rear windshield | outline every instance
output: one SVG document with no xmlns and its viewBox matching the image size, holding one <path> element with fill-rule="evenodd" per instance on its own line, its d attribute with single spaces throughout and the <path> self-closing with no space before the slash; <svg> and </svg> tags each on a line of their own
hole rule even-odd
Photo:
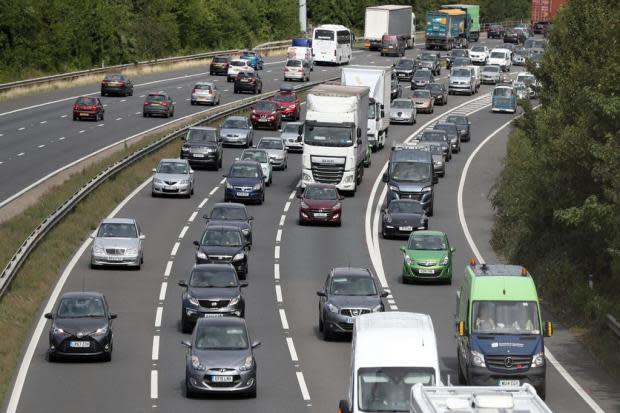
<svg viewBox="0 0 620 413">
<path fill-rule="evenodd" d="M 300 60 L 288 60 L 287 63 L 287 67 L 301 67 L 302 65 L 302 61 Z"/>
<path fill-rule="evenodd" d="M 425 90 L 414 90 L 412 94 L 412 97 L 417 98 L 429 98 L 431 97 L 430 92 L 431 91 L 427 90 L 423 89 Z"/>
<path fill-rule="evenodd" d="M 211 90 L 211 85 L 207 84 L 196 84 L 194 87 L 194 89 L 201 90 Z"/>
<path fill-rule="evenodd" d="M 110 74 L 112 75 L 107 75 L 105 78 L 105 80 L 112 81 L 116 81 L 123 80 L 123 76 L 119 74 Z"/>
<path fill-rule="evenodd" d="M 417 79 L 430 79 L 431 77 L 431 72 L 427 70 L 423 70 L 425 71 L 416 71 L 414 75 L 414 78 Z"/>
<path fill-rule="evenodd" d="M 413 106 L 413 102 L 409 99 L 405 99 L 401 100 L 394 100 L 392 103 L 392 108 L 412 108 Z"/>
<path fill-rule="evenodd" d="M 484 46 L 476 46 L 472 47 L 471 51 L 476 52 L 484 52 Z"/>
<path fill-rule="evenodd" d="M 78 98 L 77 102 L 78 104 L 87 105 L 96 105 L 97 101 L 95 98 L 81 97 L 82 98 Z"/>
<path fill-rule="evenodd" d="M 252 160 L 261 163 L 269 163 L 267 155 L 264 151 L 247 151 L 247 150 L 242 153 L 241 160 Z"/>
<path fill-rule="evenodd" d="M 230 63 L 232 66 L 236 66 L 240 67 L 242 66 L 246 66 L 246 61 L 233 61 Z"/>
<path fill-rule="evenodd" d="M 505 88 L 495 88 L 493 92 L 493 96 L 506 97 L 511 97 L 513 93 L 512 90 L 513 89 Z"/>
<path fill-rule="evenodd" d="M 151 101 L 164 101 L 166 100 L 166 96 L 164 95 L 148 95 L 146 99 L 146 100 Z"/>
<path fill-rule="evenodd" d="M 334 40 L 334 32 L 330 30 L 317 30 L 316 29 L 314 38 L 320 40 Z"/>
<path fill-rule="evenodd" d="M 422 135 L 420 139 L 421 141 L 440 142 L 446 142 L 447 137 L 446 136 L 445 132 L 441 132 L 425 131 Z"/>
<path fill-rule="evenodd" d="M 213 62 L 218 63 L 226 63 L 228 62 L 228 58 L 224 57 L 215 57 L 214 59 L 213 57 Z"/>
<path fill-rule="evenodd" d="M 431 61 L 435 62 L 437 60 L 437 56 L 434 54 L 422 54 L 419 56 L 419 60 L 427 61 Z"/>
<path fill-rule="evenodd" d="M 239 129 L 247 129 L 248 127 L 246 120 L 242 119 L 226 119 L 223 125 L 222 124 L 222 128 Z"/>
<path fill-rule="evenodd" d="M 281 150 L 285 148 L 281 139 L 261 139 L 257 147 L 261 149 L 274 149 Z"/>
<path fill-rule="evenodd" d="M 452 115 L 447 117 L 446 122 L 457 124 L 466 124 L 467 122 L 466 118 L 459 116 Z"/>
<path fill-rule="evenodd" d="M 296 99 L 295 95 L 291 94 L 276 94 L 273 99 L 276 101 L 285 102 L 294 102 Z"/>
</svg>

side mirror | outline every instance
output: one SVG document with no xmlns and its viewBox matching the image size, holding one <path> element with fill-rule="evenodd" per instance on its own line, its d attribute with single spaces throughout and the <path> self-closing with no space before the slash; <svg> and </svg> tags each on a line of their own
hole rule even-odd
<svg viewBox="0 0 620 413">
<path fill-rule="evenodd" d="M 194 174 L 194 170 L 192 169 L 190 169 L 189 173 L 192 174 Z"/>
<path fill-rule="evenodd" d="M 188 285 L 186 281 L 184 280 L 182 280 L 178 282 L 178 285 L 182 287 L 188 287 Z"/>
<path fill-rule="evenodd" d="M 380 297 L 382 298 L 386 298 L 389 294 L 387 291 L 383 291 L 380 293 Z"/>
<path fill-rule="evenodd" d="M 544 337 L 552 337 L 553 333 L 553 326 L 552 321 L 546 321 L 545 324 L 544 333 Z"/>
<path fill-rule="evenodd" d="M 194 242 L 193 240 L 193 245 L 198 246 L 199 248 L 200 244 L 199 241 L 195 240 Z"/>
<path fill-rule="evenodd" d="M 382 177 L 382 181 L 386 183 L 389 182 L 389 176 L 387 172 L 385 173 L 384 173 Z"/>
<path fill-rule="evenodd" d="M 358 127 L 357 130 L 357 136 L 359 139 L 362 135 L 362 131 L 360 127 Z"/>
<path fill-rule="evenodd" d="M 301 135 L 303 134 L 303 124 L 299 126 L 298 130 L 298 134 Z"/>
<path fill-rule="evenodd" d="M 146 239 L 146 235 L 144 234 L 140 234 L 139 238 L 140 240 L 144 240 Z"/>
<path fill-rule="evenodd" d="M 322 297 L 326 297 L 326 295 L 325 291 L 321 290 L 316 292 L 317 296 Z"/>
<path fill-rule="evenodd" d="M 240 282 L 239 285 L 240 288 L 244 288 L 248 286 L 249 285 L 248 282 Z"/>
<path fill-rule="evenodd" d="M 260 346 L 261 346 L 262 343 L 259 341 L 253 341 L 251 345 L 252 349 L 256 348 Z"/>
<path fill-rule="evenodd" d="M 155 173 L 156 173 L 156 168 L 152 168 L 152 172 Z"/>
<path fill-rule="evenodd" d="M 406 253 L 406 246 L 401 246 L 400 249 L 401 252 Z"/>
<path fill-rule="evenodd" d="M 53 315 L 51 312 L 49 313 L 44 314 L 44 317 L 47 319 L 51 320 L 53 319 Z"/>
<path fill-rule="evenodd" d="M 299 135 L 298 136 L 296 140 L 298 142 L 302 142 L 303 138 L 301 134 Z"/>
<path fill-rule="evenodd" d="M 191 349 L 192 347 L 191 343 L 188 341 L 181 341 L 181 344 L 185 346 L 186 347 Z"/>
<path fill-rule="evenodd" d="M 247 219 L 249 220 L 247 221 L 253 221 L 254 219 L 254 217 L 253 216 L 249 216 Z"/>
<path fill-rule="evenodd" d="M 227 174 L 223 174 L 222 176 L 226 178 L 227 176 Z"/>
<path fill-rule="evenodd" d="M 460 337 L 463 337 L 465 334 L 465 328 L 464 321 L 460 320 L 458 323 L 458 333 Z"/>
<path fill-rule="evenodd" d="M 110 320 L 117 319 L 118 315 L 115 313 L 111 313 L 110 312 L 109 317 Z"/>
<path fill-rule="evenodd" d="M 346 198 L 344 196 L 339 194 L 338 197 L 338 199 L 342 201 L 343 200 Z"/>
<path fill-rule="evenodd" d="M 210 219 L 209 215 L 205 214 L 203 215 L 203 219 L 204 219 L 208 221 Z"/>
<path fill-rule="evenodd" d="M 349 403 L 345 400 L 340 400 L 339 402 L 338 413 L 350 413 Z"/>
<path fill-rule="evenodd" d="M 252 111 L 255 109 L 254 106 L 251 106 L 250 109 Z"/>
</svg>

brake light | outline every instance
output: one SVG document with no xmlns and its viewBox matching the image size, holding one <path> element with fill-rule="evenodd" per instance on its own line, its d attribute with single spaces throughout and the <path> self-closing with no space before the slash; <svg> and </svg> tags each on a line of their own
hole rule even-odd
<svg viewBox="0 0 620 413">
<path fill-rule="evenodd" d="M 160 105 L 164 106 L 168 106 L 169 103 L 165 101 L 164 101 L 160 103 L 162 104 Z"/>
<path fill-rule="evenodd" d="M 288 71 L 288 67 L 284 67 L 282 70 L 286 72 Z"/>
<path fill-rule="evenodd" d="M 145 100 L 144 103 L 144 105 L 148 105 L 149 103 L 149 101 Z"/>
<path fill-rule="evenodd" d="M 210 88 L 208 91 L 207 89 L 207 94 L 211 95 L 212 94 L 212 90 Z"/>
<path fill-rule="evenodd" d="M 79 110 L 79 106 L 76 104 L 74 104 L 73 107 L 74 110 Z"/>
<path fill-rule="evenodd" d="M 106 85 L 104 84 L 108 84 L 108 81 L 107 80 L 103 80 L 102 83 L 102 84 Z"/>
</svg>

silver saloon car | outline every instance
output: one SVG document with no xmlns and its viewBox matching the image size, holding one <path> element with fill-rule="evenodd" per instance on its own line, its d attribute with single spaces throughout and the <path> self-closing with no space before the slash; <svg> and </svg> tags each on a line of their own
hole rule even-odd
<svg viewBox="0 0 620 413">
<path fill-rule="evenodd" d="M 252 146 L 253 140 L 253 130 L 252 125 L 248 118 L 241 116 L 231 116 L 226 118 L 220 129 L 220 135 L 224 144 L 229 145 L 240 145 L 246 147 Z"/>
<path fill-rule="evenodd" d="M 91 254 L 91 269 L 104 265 L 125 266 L 140 269 L 143 262 L 143 243 L 145 239 L 145 235 L 141 233 L 140 229 L 137 223 L 134 219 L 122 218 L 112 218 L 103 220 L 98 228 L 91 236 L 93 240 Z"/>
<path fill-rule="evenodd" d="M 152 193 L 153 197 L 160 195 L 182 195 L 188 197 L 192 197 L 194 190 L 194 173 L 187 159 L 162 159 L 157 168 L 153 168 Z"/>
<path fill-rule="evenodd" d="M 287 167 L 287 150 L 283 140 L 279 137 L 262 137 L 257 146 L 258 149 L 264 149 L 267 153 L 269 157 L 269 161 L 274 169 L 278 169 L 285 170 Z"/>
<path fill-rule="evenodd" d="M 415 105 L 412 99 L 408 98 L 399 98 L 392 101 L 390 109 L 390 123 L 403 123 L 412 124 L 416 123 L 417 113 Z"/>
</svg>

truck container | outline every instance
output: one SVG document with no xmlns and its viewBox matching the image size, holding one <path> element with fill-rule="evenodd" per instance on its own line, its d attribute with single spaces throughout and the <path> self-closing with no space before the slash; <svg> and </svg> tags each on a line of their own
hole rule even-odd
<svg viewBox="0 0 620 413">
<path fill-rule="evenodd" d="M 304 142 L 302 160 L 302 189 L 308 184 L 316 182 L 334 184 L 339 190 L 354 193 L 362 180 L 364 171 L 364 160 L 368 146 L 367 133 L 369 98 L 370 89 L 368 87 L 326 84 L 316 86 L 308 92 L 306 103 L 307 103 L 306 118 L 304 124 Z"/>
<path fill-rule="evenodd" d="M 465 27 L 469 42 L 476 42 L 479 40 L 480 30 L 480 5 L 454 4 L 450 5 L 442 5 L 441 8 L 444 9 L 457 9 L 465 11 L 467 14 L 466 23 L 466 27 Z"/>
<path fill-rule="evenodd" d="M 465 21 L 467 14 L 465 11 L 456 9 L 444 9 L 437 11 L 428 11 L 426 17 L 426 49 L 439 48 L 445 50 L 450 50 L 455 47 L 467 47 L 467 42 L 465 28 Z"/>
<path fill-rule="evenodd" d="M 368 142 L 374 151 L 384 147 L 388 132 L 391 95 L 391 85 L 392 67 L 370 66 L 348 66 L 342 68 L 341 80 L 341 84 L 347 86 L 367 86 L 370 91 L 368 113 L 368 128 L 367 132 Z"/>
<path fill-rule="evenodd" d="M 365 14 L 365 28 L 364 33 L 365 47 L 374 50 L 378 50 L 381 46 L 382 36 L 385 34 L 398 36 L 404 39 L 408 48 L 414 47 L 415 23 L 415 17 L 411 6 L 389 5 L 367 7 Z"/>
<path fill-rule="evenodd" d="M 551 22 L 557 13 L 558 9 L 562 6 L 567 3 L 567 0 L 532 0 L 531 9 L 531 23 L 542 22 Z"/>
</svg>

